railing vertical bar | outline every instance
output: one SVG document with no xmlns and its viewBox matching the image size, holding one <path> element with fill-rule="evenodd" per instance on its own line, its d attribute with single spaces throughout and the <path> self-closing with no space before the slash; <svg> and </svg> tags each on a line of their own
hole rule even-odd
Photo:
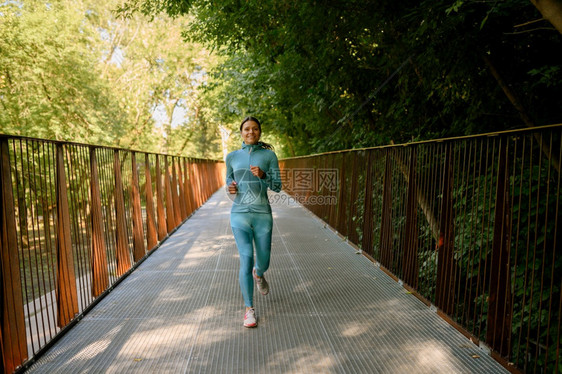
<svg viewBox="0 0 562 374">
<path fill-rule="evenodd" d="M 187 157 L 183 157 L 183 179 L 184 183 L 183 183 L 185 203 L 186 203 L 186 216 L 188 217 L 192 214 L 193 210 L 192 203 L 190 188 L 189 171 L 189 165 Z"/>
<path fill-rule="evenodd" d="M 132 180 L 132 151 L 120 150 L 121 162 L 122 186 L 125 216 L 125 224 L 128 247 L 128 255 L 132 265 L 134 262 L 134 224 L 133 207 L 134 203 L 132 189 L 133 191 Z M 142 218 L 141 220 L 141 237 L 142 235 Z"/>
<path fill-rule="evenodd" d="M 56 295 L 57 269 L 57 261 L 56 236 L 57 228 L 56 205 L 57 201 L 56 194 L 56 146 L 42 142 L 37 142 L 37 152 L 43 156 L 43 172 L 38 173 L 39 179 L 40 190 L 45 193 L 45 198 L 41 199 L 41 207 L 43 214 L 43 222 L 42 227 L 45 240 L 45 247 L 48 254 L 46 270 L 49 287 L 44 290 L 51 300 L 50 317 L 54 325 L 48 324 L 49 332 L 54 335 L 57 331 L 56 327 L 58 310 Z"/>
<path fill-rule="evenodd" d="M 476 332 L 478 303 L 476 301 L 480 295 L 480 291 L 482 247 L 482 242 L 479 246 L 477 243 L 477 239 L 483 237 L 478 235 L 479 223 L 478 219 L 474 219 L 471 225 L 471 239 L 470 244 L 472 248 L 477 248 L 478 252 L 476 285 L 470 289 L 469 296 L 469 300 L 475 300 L 473 308 L 471 312 L 472 318 L 472 328 L 471 333 L 474 335 L 478 335 L 477 330 Z M 473 179 L 473 186 L 475 197 L 472 202 L 471 211 L 471 215 L 477 217 L 479 204 L 481 204 L 481 194 L 483 194 L 482 181 L 482 155 L 484 151 L 484 142 L 480 140 L 477 143 L 475 147 Z M 471 258 L 476 258 L 476 250 L 473 250 L 474 254 Z M 474 271 L 474 265 L 473 264 L 470 271 Z M 473 288 L 474 288 L 474 297 L 472 296 Z"/>
<path fill-rule="evenodd" d="M 117 186 L 114 182 L 115 165 L 113 164 L 112 150 L 98 147 L 98 151 L 101 155 L 102 162 L 101 175 L 103 180 L 101 197 L 107 198 L 102 201 L 103 210 L 106 214 L 103 221 L 105 226 L 105 239 L 107 250 L 107 260 L 109 268 L 108 272 L 110 277 L 109 285 L 113 284 L 119 271 L 117 260 L 118 251 L 117 240 L 117 217 L 115 201 L 115 191 Z"/>
<path fill-rule="evenodd" d="M 404 233 L 405 239 L 404 248 L 403 275 L 404 281 L 412 287 L 417 288 L 418 268 L 418 263 L 417 259 L 418 255 L 418 237 L 417 233 L 418 229 L 417 222 L 417 177 L 416 173 L 417 161 L 417 147 L 412 147 L 410 150 L 406 204 L 406 220 Z"/>
<path fill-rule="evenodd" d="M 56 202 L 56 192 L 53 188 L 55 184 L 51 177 L 55 175 L 52 164 L 56 159 L 55 154 L 49 154 L 48 149 L 45 150 L 45 142 L 41 143 L 37 141 L 33 141 L 35 150 L 33 152 L 39 160 L 38 165 L 33 162 L 33 175 L 35 190 L 36 202 L 35 207 L 38 239 L 40 244 L 40 253 L 47 252 L 46 267 L 43 263 L 41 256 L 41 276 L 44 281 L 46 276 L 47 285 L 44 289 L 44 295 L 51 300 L 50 309 L 48 306 L 48 326 L 43 328 L 48 330 L 50 337 L 55 332 L 57 320 L 57 316 L 55 294 L 51 291 L 56 288 L 56 282 L 54 273 L 56 270 L 55 258 L 57 249 L 53 247 L 50 225 L 52 216 L 50 206 L 55 206 Z M 41 230 L 45 239 L 43 252 L 41 238 Z M 43 224 L 40 224 L 39 207 L 43 216 Z M 45 194 L 42 198 L 38 195 Z M 54 149 L 51 145 L 49 149 Z"/>
<path fill-rule="evenodd" d="M 113 227 L 111 227 L 111 205 L 110 197 L 108 194 L 106 183 L 106 166 L 107 162 L 105 155 L 104 148 L 100 149 L 97 146 L 95 150 L 97 164 L 100 201 L 100 213 L 101 211 L 100 220 L 102 231 L 101 240 L 103 241 L 105 250 L 104 254 L 105 258 L 105 269 L 107 269 L 108 279 L 108 283 L 105 288 L 100 290 L 100 295 L 112 282 L 112 253 L 114 253 L 114 249 L 112 245 L 112 241 L 115 237 L 115 233 L 111 233 Z"/>
<path fill-rule="evenodd" d="M 457 249 L 455 244 L 455 238 L 457 234 L 457 227 L 456 220 L 459 215 L 457 211 L 459 208 L 456 202 L 455 193 L 457 193 L 457 185 L 462 177 L 459 174 L 461 158 L 460 154 L 462 146 L 462 140 L 461 142 L 449 143 L 452 150 L 452 161 L 453 169 L 451 170 L 452 178 L 449 200 L 450 205 L 449 212 L 451 214 L 448 218 L 449 222 L 449 242 L 451 246 L 452 259 L 449 263 L 449 269 L 452 285 L 450 292 L 447 293 L 447 297 L 446 304 L 450 306 L 450 313 L 451 317 L 455 318 L 457 312 L 455 307 L 457 294 L 456 293 L 456 286 L 458 282 L 457 274 L 459 267 L 459 265 L 456 260 Z"/>
<path fill-rule="evenodd" d="M 493 184 L 493 178 L 490 176 L 493 174 L 486 171 L 490 168 L 490 165 L 494 165 L 495 147 L 495 139 L 492 140 L 493 144 L 491 152 L 490 149 L 490 139 L 486 139 L 486 154 L 484 166 L 486 170 L 483 189 L 484 193 L 483 200 L 484 205 L 483 212 L 488 206 L 488 213 L 483 215 L 480 236 L 482 238 L 481 251 L 484 247 L 484 253 L 489 253 L 488 248 L 489 231 L 490 227 L 488 218 L 488 227 L 486 227 L 486 218 L 491 216 L 491 204 Z M 486 280 L 486 274 L 488 274 L 488 256 L 484 256 L 484 269 L 482 279 L 482 296 L 484 296 L 489 289 L 489 283 L 490 285 L 489 276 Z M 482 330 L 482 325 L 485 303 L 483 298 L 480 304 L 480 317 L 478 320 L 478 337 L 484 336 L 484 332 Z M 489 186 L 490 190 L 488 190 L 488 175 L 490 175 Z M 492 159 L 490 162 L 490 152 L 492 155 Z M 486 329 L 486 325 L 484 325 L 484 329 Z"/>
<path fill-rule="evenodd" d="M 417 146 L 417 153 L 419 153 L 419 175 L 417 179 L 418 183 L 418 194 L 422 196 L 426 205 L 427 214 L 433 215 L 433 205 L 431 202 L 431 196 L 429 186 L 429 182 L 433 163 L 427 160 L 431 160 L 431 156 L 435 147 L 434 146 L 422 147 Z M 430 229 L 431 235 L 429 238 L 424 235 L 418 243 L 418 250 L 421 250 L 424 255 L 424 261 L 420 262 L 428 269 L 432 266 L 431 255 L 430 253 L 435 246 L 433 246 L 433 231 L 431 221 L 427 220 L 427 223 L 422 223 L 428 225 Z M 429 300 L 432 300 L 431 289 L 426 283 L 429 283 L 429 279 L 424 279 L 425 277 L 418 276 L 418 289 L 420 293 Z M 421 217 L 423 213 L 420 208 L 419 213 L 419 221 L 422 222 Z M 426 270 L 418 267 L 418 272 L 424 271 Z"/>
<path fill-rule="evenodd" d="M 346 185 L 347 187 L 346 178 L 346 169 L 345 154 L 340 154 L 341 161 L 339 170 L 341 175 L 342 183 L 340 187 L 338 203 L 336 225 L 335 227 L 337 231 L 343 234 L 343 228 L 345 224 L 342 211 L 345 209 L 346 201 L 345 197 L 346 193 Z"/>
<path fill-rule="evenodd" d="M 199 197 L 198 193 L 199 189 L 198 183 L 199 183 L 197 176 L 197 168 L 196 161 L 195 159 L 191 159 L 190 172 L 191 172 L 190 177 L 191 185 L 192 189 L 193 203 L 194 210 L 197 210 L 199 207 Z"/>
<path fill-rule="evenodd" d="M 553 248 L 551 272 L 551 282 L 550 287 L 551 293 L 549 299 L 549 305 L 547 333 L 546 339 L 547 345 L 545 357 L 545 364 L 548 364 L 549 349 L 548 344 L 550 340 L 551 318 L 553 297 L 552 292 L 554 288 L 556 254 L 557 242 L 559 213 L 560 195 L 560 172 L 558 169 L 558 177 L 555 198 L 556 202 L 555 204 L 554 223 L 553 244 Z M 557 349 L 555 367 L 557 372 L 558 370 L 559 348 L 560 336 L 557 336 Z M 553 139 L 552 139 L 554 135 L 551 133 L 549 153 L 550 153 L 549 159 L 552 159 Z M 562 160 L 562 139 L 559 139 L 560 144 L 558 145 L 559 153 L 558 160 Z M 558 333 L 560 332 L 560 324 L 561 312 L 559 309 L 558 316 L 559 316 Z M 562 300 L 558 307 L 562 309 Z M 562 290 L 562 286 L 558 290 Z M 561 294 L 562 299 L 562 291 Z M 545 229 L 546 231 L 546 224 Z"/>
<path fill-rule="evenodd" d="M 199 208 L 203 205 L 206 200 L 206 192 L 207 184 L 204 179 L 205 171 L 205 166 L 200 159 L 197 159 L 198 180 L 199 182 L 200 197 Z"/>
<path fill-rule="evenodd" d="M 187 218 L 187 207 L 185 195 L 185 191 L 184 186 L 185 182 L 183 179 L 183 175 L 181 158 L 178 156 L 177 165 L 177 169 L 178 173 L 177 176 L 178 182 L 179 204 L 181 216 L 181 222 Z"/>
<path fill-rule="evenodd" d="M 434 184 L 431 190 L 432 201 L 431 206 L 437 208 L 436 212 L 439 214 L 437 221 L 439 228 L 438 235 L 435 240 L 434 252 L 435 252 L 434 258 L 436 258 L 437 265 L 438 265 L 439 254 L 441 222 L 445 219 L 442 216 L 443 204 L 442 191 L 442 183 L 440 182 Z M 446 149 L 444 144 L 436 144 L 434 147 L 433 160 L 432 164 L 434 165 L 430 181 L 440 181 L 444 180 L 445 156 L 445 151 Z M 439 302 L 439 297 L 437 284 L 439 281 L 439 266 L 438 266 L 434 266 L 434 271 L 435 287 L 433 291 L 433 299 L 436 306 Z"/>
<path fill-rule="evenodd" d="M 27 246 L 27 254 L 28 266 L 32 268 L 28 271 L 29 275 L 25 273 L 22 274 L 26 289 L 22 290 L 25 294 L 24 301 L 27 305 L 31 300 L 35 310 L 37 308 L 36 304 L 38 300 L 42 311 L 44 299 L 40 297 L 41 290 L 36 290 L 34 279 L 37 276 L 37 284 L 40 289 L 42 281 L 44 290 L 44 278 L 40 279 L 39 275 L 31 265 L 33 263 L 37 264 L 41 261 L 38 257 L 38 251 L 32 249 L 38 247 L 37 240 L 37 236 L 35 232 L 35 223 L 33 215 L 28 221 L 28 204 L 33 206 L 32 196 L 29 197 L 29 204 L 27 201 L 26 191 L 32 189 L 32 183 L 29 160 L 35 158 L 29 156 L 28 139 L 19 142 L 20 148 L 21 176 L 21 180 L 16 180 L 16 187 L 18 198 L 18 207 L 20 230 L 20 234 L 22 239 L 23 247 Z M 45 327 L 44 314 L 41 314 L 41 325 Z M 37 332 L 41 330 L 38 319 L 36 317 Z M 30 288 L 31 294 L 31 298 L 29 297 L 28 288 Z M 31 236 L 30 234 L 29 221 L 31 222 Z M 29 315 L 33 317 L 34 309 Z M 36 291 L 40 294 L 34 295 Z M 22 216 L 21 212 L 25 213 Z M 22 257 L 25 257 L 22 252 Z"/>
<path fill-rule="evenodd" d="M 455 183 L 453 189 L 452 212 L 452 242 L 453 258 L 462 258 L 462 253 L 463 249 L 462 242 L 462 233 L 464 230 L 464 221 L 461 221 L 466 204 L 463 201 L 463 197 L 466 197 L 466 190 L 462 188 L 465 184 L 466 164 L 466 141 L 464 140 L 455 143 L 455 172 L 454 179 Z M 451 315 L 455 320 L 459 321 L 459 301 L 461 292 L 462 278 L 462 261 L 454 261 L 452 270 L 455 288 L 451 294 L 452 300 L 450 300 L 453 310 Z M 460 242 L 455 241 L 461 235 Z"/>
<path fill-rule="evenodd" d="M 76 285 L 76 278 L 74 270 L 74 257 L 72 247 L 67 185 L 64 163 L 64 152 L 63 145 L 59 143 L 56 147 L 56 169 L 57 181 L 56 185 L 57 197 L 57 282 L 57 287 L 58 327 L 66 326 L 78 312 L 78 305 Z"/>
<path fill-rule="evenodd" d="M 358 152 L 349 152 L 349 156 L 353 159 L 352 160 L 351 185 L 349 201 L 349 206 L 346 210 L 349 214 L 348 218 L 347 235 L 352 242 L 357 242 L 357 233 L 355 229 L 355 223 L 359 218 L 355 216 L 357 211 L 355 202 L 357 201 L 357 189 L 358 177 L 357 172 L 358 156 L 359 158 Z"/>
<path fill-rule="evenodd" d="M 188 181 L 188 194 L 190 205 L 190 216 L 197 209 L 195 199 L 195 195 L 194 186 L 195 188 L 194 179 L 194 173 L 193 166 L 191 158 L 187 158 L 187 163 Z"/>
<path fill-rule="evenodd" d="M 198 184 L 196 165 L 196 160 L 194 159 L 190 159 L 190 182 L 192 193 L 193 205 L 194 211 L 198 209 L 199 205 L 198 204 L 199 201 L 198 190 L 199 189 Z"/>
<path fill-rule="evenodd" d="M 166 210 L 166 214 L 167 232 L 168 234 L 173 231 L 173 229 L 177 226 L 175 218 L 174 202 L 173 202 L 171 181 L 170 180 L 170 172 L 168 160 L 168 156 L 164 156 L 165 163 L 164 176 L 165 196 Z"/>
<path fill-rule="evenodd" d="M 145 186 L 146 202 L 146 215 L 147 237 L 147 248 L 150 252 L 157 244 L 158 240 L 157 233 L 155 211 L 154 206 L 152 185 L 151 170 L 149 156 L 146 152 L 145 157 L 145 176 L 146 182 Z"/>
<path fill-rule="evenodd" d="M 13 194 L 8 141 L 5 137 L 0 137 L 0 198 L 2 203 L 0 207 L 1 261 L 0 274 L 2 278 L 1 298 L 2 308 L 1 332 L 2 336 L 2 354 L 3 366 L 6 371 L 14 371 L 28 356 L 21 282 L 15 218 L 15 206 Z"/>
<path fill-rule="evenodd" d="M 95 147 L 90 147 L 91 198 L 91 213 L 92 235 L 92 251 L 91 260 L 92 282 L 92 295 L 95 299 L 108 287 L 109 281 L 109 277 L 107 267 L 106 247 L 103 232 L 102 210 L 100 194 L 100 188 L 98 172 L 98 167 Z"/>
<path fill-rule="evenodd" d="M 530 240 L 530 218 L 527 219 L 526 236 L 526 248 L 525 257 L 524 278 L 523 290 L 527 290 L 528 279 Z M 519 331 L 518 348 L 517 350 L 518 354 L 517 359 L 519 359 L 519 352 L 521 352 L 521 341 L 523 336 L 523 332 L 525 312 L 525 304 L 527 296 L 526 292 L 523 292 L 523 296 L 521 304 L 521 317 L 519 325 L 520 326 Z M 529 137 L 529 176 L 528 181 L 529 191 L 531 191 L 533 162 L 533 138 Z M 529 218 L 531 215 L 531 200 L 529 197 L 526 202 L 528 206 L 527 215 Z M 523 182 L 524 164 L 524 160 L 522 160 L 521 175 L 521 179 Z M 523 367 L 526 368 L 527 356 L 523 356 L 524 363 Z M 522 211 L 523 205 L 522 203 L 519 211 Z M 525 142 L 527 137 L 524 137 Z"/>
<path fill-rule="evenodd" d="M 536 255 L 537 255 L 538 237 L 538 233 L 539 213 L 540 205 L 541 187 L 539 182 L 536 195 L 535 222 L 534 227 L 533 254 L 531 270 L 531 282 L 529 304 L 529 316 L 527 326 L 527 339 L 525 355 L 527 357 L 529 356 L 531 329 L 531 323 L 532 319 L 531 317 L 533 309 L 533 302 L 535 294 L 534 292 Z M 541 181 L 542 169 L 542 152 L 538 151 L 538 162 L 537 166 L 538 174 L 537 181 Z M 537 142 L 539 148 L 541 147 L 543 140 L 541 134 Z M 527 368 L 525 364 L 525 371 Z"/>
<path fill-rule="evenodd" d="M 468 260 L 466 264 L 465 270 L 464 289 L 462 293 L 462 303 L 465 306 L 463 310 L 460 318 L 463 324 L 466 324 L 470 317 L 467 305 L 470 305 L 470 299 L 467 299 L 467 292 L 471 286 L 469 282 L 471 279 L 472 269 L 471 269 L 474 257 L 473 254 L 473 246 L 465 242 L 465 237 L 471 237 L 471 228 L 465 219 L 462 225 L 461 238 L 459 246 L 464 252 L 465 245 L 468 245 Z M 465 192 L 465 202 L 463 205 L 463 210 L 462 217 L 468 217 L 469 205 L 471 210 L 473 209 L 474 196 L 470 196 L 470 191 L 474 191 L 472 187 L 475 183 L 470 184 L 471 179 L 470 175 L 473 146 L 471 141 L 465 148 L 464 163 L 462 175 L 465 180 L 462 184 Z M 462 279 L 459 284 L 459 287 L 462 283 Z M 459 292 L 459 301 L 461 296 Z"/>
<path fill-rule="evenodd" d="M 156 187 L 157 199 L 157 214 L 158 236 L 158 240 L 160 241 L 164 239 L 167 235 L 167 227 L 165 211 L 164 202 L 164 193 L 162 183 L 162 174 L 160 166 L 160 159 L 159 155 L 156 155 L 155 174 Z"/>
<path fill-rule="evenodd" d="M 332 194 L 336 200 L 335 204 L 331 204 L 329 210 L 329 218 L 328 222 L 331 227 L 335 228 L 337 220 L 337 207 L 339 203 L 338 199 L 341 188 L 341 183 L 338 183 L 337 188 L 332 193 Z M 334 169 L 338 171 L 338 182 L 342 179 L 341 170 L 336 167 L 336 155 L 328 155 L 331 169 Z"/>
<path fill-rule="evenodd" d="M 451 271 L 454 262 L 452 244 L 451 242 L 452 230 L 451 226 L 452 222 L 452 201 L 451 191 L 453 184 L 452 159 L 452 154 L 451 143 L 445 145 L 445 152 L 444 173 L 442 191 L 441 214 L 441 224 L 438 254 L 438 262 L 436 292 L 438 301 L 437 306 L 447 314 L 451 314 L 452 310 L 451 305 L 447 302 L 451 299 L 450 294 L 451 290 L 454 286 Z"/>
<path fill-rule="evenodd" d="M 171 156 L 171 160 L 172 180 L 171 188 L 172 192 L 172 196 L 174 211 L 175 224 L 174 227 L 176 227 L 182 222 L 181 216 L 181 212 L 179 199 L 178 192 L 178 184 L 176 168 L 176 157 Z"/>
<path fill-rule="evenodd" d="M 392 267 L 392 226 L 391 222 L 392 218 L 392 171 L 391 154 L 390 156 L 391 149 L 387 149 L 385 153 L 385 162 L 383 186 L 383 196 L 381 216 L 380 250 L 380 262 L 389 269 Z"/>
<path fill-rule="evenodd" d="M 546 245 L 548 241 L 547 238 L 547 231 L 549 218 L 548 215 L 549 211 L 550 183 L 551 174 L 552 156 L 551 148 L 552 146 L 552 137 L 550 143 L 546 152 L 547 160 L 545 160 L 546 166 L 546 193 L 543 198 L 546 202 L 544 228 L 543 234 L 544 236 L 543 241 L 541 270 L 539 294 L 538 295 L 539 300 L 538 304 L 538 324 L 536 333 L 537 345 L 536 343 L 535 357 L 539 357 L 539 348 L 541 344 L 541 330 L 543 298 L 544 283 L 546 254 L 547 249 Z M 542 133 L 540 144 L 542 148 L 546 146 Z M 536 372 L 538 360 L 535 359 L 534 371 Z M 539 218 L 539 209 L 537 209 L 537 223 Z M 548 354 L 548 341 L 546 341 L 546 351 Z M 537 206 L 540 207 L 540 200 L 537 201 Z M 541 159 L 544 151 L 546 150 L 543 149 L 541 153 Z M 539 186 L 542 179 L 538 178 Z M 554 268 L 555 261 L 553 261 L 552 265 Z M 537 227 L 537 237 L 538 235 L 538 224 Z M 546 318 L 550 319 L 550 315 Z M 546 360 L 544 365 L 547 365 Z M 551 298 L 552 294 L 548 296 Z"/>
<path fill-rule="evenodd" d="M 117 276 L 121 276 L 131 268 L 131 262 L 129 252 L 129 247 L 127 231 L 126 227 L 125 208 L 123 187 L 121 171 L 121 165 L 118 150 L 114 150 L 114 160 L 113 164 L 115 189 L 114 187 L 114 199 L 116 219 L 116 254 Z"/>
<path fill-rule="evenodd" d="M 38 210 L 40 206 L 39 197 L 39 191 L 37 191 L 37 169 L 36 162 L 37 158 L 41 166 L 41 157 L 34 154 L 32 144 L 32 150 L 29 149 L 29 142 L 35 143 L 33 140 L 26 140 L 25 144 L 27 160 L 27 171 L 28 185 L 30 193 L 30 204 L 31 221 L 33 237 L 33 246 L 29 250 L 33 247 L 33 252 L 35 256 L 35 268 L 30 270 L 30 274 L 36 273 L 38 284 L 43 287 L 39 291 L 38 299 L 40 300 L 41 310 L 45 309 L 47 312 L 47 324 L 43 321 L 43 330 L 46 336 L 52 336 L 49 328 L 47 331 L 45 325 L 50 327 L 52 322 L 55 323 L 55 318 L 48 306 L 46 298 L 53 295 L 47 293 L 50 288 L 50 283 L 45 283 L 51 279 L 46 280 L 45 273 L 45 267 L 41 253 L 46 253 L 47 272 L 53 267 L 50 261 L 50 253 L 45 242 L 45 248 L 41 242 L 40 225 L 39 223 Z M 29 229 L 26 221 L 26 233 Z M 39 189 L 41 189 L 41 181 L 39 181 Z M 34 288 L 34 282 L 30 285 Z M 42 292 L 46 297 L 41 296 Z M 42 209 L 45 204 L 41 204 Z M 37 300 L 33 296 L 33 301 Z M 42 161 L 45 162 L 45 156 Z M 43 308 L 43 302 L 46 302 Z M 39 263 L 39 268 L 36 267 Z M 52 301 L 51 305 L 55 304 Z M 42 318 L 45 316 L 42 313 Z"/>
<path fill-rule="evenodd" d="M 81 283 L 83 299 L 83 304 L 81 310 L 84 310 L 91 300 L 92 296 L 88 289 L 91 283 L 91 278 L 90 271 L 92 260 L 91 250 L 92 234 L 92 225 L 88 217 L 87 209 L 92 206 L 91 196 L 89 192 L 91 183 L 91 174 L 87 173 L 88 167 L 90 163 L 89 156 L 89 148 L 81 146 L 75 146 L 78 153 L 78 158 L 77 163 L 80 167 L 84 182 L 80 184 L 80 189 L 82 201 L 84 201 L 84 207 L 80 209 L 80 224 L 77 228 L 78 232 L 81 232 L 82 244 L 81 259 L 82 257 L 81 268 L 82 276 L 79 278 Z M 83 226 L 82 230 L 80 226 Z"/>
<path fill-rule="evenodd" d="M 365 184 L 365 190 L 364 209 L 363 234 L 362 249 L 372 256 L 373 254 L 372 242 L 373 220 L 372 197 L 372 187 L 373 173 L 372 169 L 373 159 L 373 155 L 374 151 L 370 150 L 367 153 L 367 162 Z"/>
<path fill-rule="evenodd" d="M 470 154 L 470 144 L 464 141 L 459 143 L 459 155 L 458 166 L 460 175 L 459 179 L 459 195 L 462 191 L 462 195 L 455 199 L 458 207 L 454 217 L 459 217 L 458 224 L 456 224 L 455 237 L 461 239 L 454 242 L 455 248 L 459 258 L 464 258 L 465 246 L 464 239 L 466 235 L 466 220 L 465 220 L 468 203 L 468 173 Z M 462 286 L 464 281 L 465 285 L 469 274 L 465 271 L 463 280 L 463 264 L 460 260 L 454 270 L 459 274 L 456 282 L 457 288 L 455 292 L 455 298 L 457 307 L 455 313 L 456 320 L 464 324 L 465 310 L 464 306 L 463 293 Z"/>
<path fill-rule="evenodd" d="M 498 152 L 495 207 L 492 251 L 489 299 L 486 341 L 491 347 L 505 357 L 508 352 L 502 349 L 507 338 L 501 331 L 505 331 L 505 326 L 511 325 L 511 316 L 505 306 L 511 298 L 510 291 L 511 287 L 509 280 L 510 276 L 509 263 L 511 242 L 508 235 L 510 222 L 509 218 L 510 214 L 508 189 L 509 183 L 508 147 L 506 138 L 501 137 Z"/>
<path fill-rule="evenodd" d="M 19 229 L 20 253 L 18 254 L 19 260 L 24 263 L 32 264 L 32 258 L 30 240 L 28 231 L 27 212 L 27 207 L 25 194 L 26 188 L 26 182 L 29 183 L 29 177 L 25 178 L 24 154 L 23 141 L 22 139 L 12 141 L 12 152 L 14 159 L 13 163 L 14 167 L 14 180 L 10 179 L 10 188 L 12 192 L 14 187 L 16 197 L 13 201 L 14 207 L 14 215 L 17 213 L 17 218 L 14 216 L 15 225 L 16 229 L 16 242 L 18 237 L 17 230 L 17 226 L 19 223 Z M 22 295 L 22 300 L 27 311 L 28 325 L 30 330 L 33 323 L 31 320 L 34 313 L 33 309 L 30 310 L 30 306 L 35 308 L 35 288 L 33 285 L 33 268 L 30 272 L 29 281 L 26 272 L 20 275 L 23 284 Z M 40 331 L 38 318 L 34 318 L 36 329 Z M 35 343 L 32 338 L 31 345 L 32 354 L 35 350 Z M 28 288 L 30 289 L 33 302 L 29 302 Z M 18 172 L 18 153 L 20 163 Z M 20 145 L 17 147 L 16 141 Z M 27 247 L 27 251 L 24 251 L 25 247 Z"/>
<path fill-rule="evenodd" d="M 140 193 L 139 181 L 136 152 L 131 152 L 131 196 L 133 216 L 132 215 L 133 233 L 133 258 L 135 263 L 139 261 L 145 254 L 143 220 L 142 215 Z"/>
<path fill-rule="evenodd" d="M 69 208 L 71 228 L 71 243 L 75 241 L 76 249 L 73 249 L 75 256 L 75 269 L 77 272 L 77 295 L 79 303 L 78 308 L 79 311 L 83 309 L 83 303 L 85 300 L 84 293 L 84 287 L 82 283 L 83 267 L 83 259 L 81 249 L 83 245 L 82 237 L 80 227 L 82 220 L 81 209 L 79 201 L 84 201 L 79 197 L 81 190 L 74 181 L 81 178 L 80 172 L 82 168 L 76 166 L 75 154 L 77 153 L 75 145 L 67 144 L 64 148 L 64 165 L 68 181 Z"/>
<path fill-rule="evenodd" d="M 511 252 L 515 254 L 509 260 L 513 259 L 513 265 L 512 267 L 513 271 L 511 275 L 512 292 L 515 294 L 518 260 L 518 249 L 519 245 L 518 236 L 513 237 L 513 231 L 515 223 L 517 222 L 517 232 L 519 228 L 521 194 L 521 190 L 519 190 L 519 208 L 517 214 L 517 218 L 514 218 L 514 210 L 516 198 L 517 170 L 518 167 L 517 162 L 517 157 L 519 150 L 519 145 L 518 138 L 512 138 L 513 147 L 512 158 L 510 165 L 512 164 L 511 177 L 514 182 L 510 183 L 511 187 L 509 194 L 511 198 L 510 205 L 512 208 L 511 214 L 509 219 L 510 223 L 509 237 L 516 239 L 511 241 L 512 245 Z M 512 360 L 513 356 L 512 335 L 513 329 L 511 325 L 506 333 L 508 334 L 507 360 Z M 515 297 L 512 297 L 508 306 L 507 306 L 512 317 L 512 325 L 514 318 L 514 307 Z M 521 147 L 522 152 L 522 159 L 524 156 L 524 147 Z M 515 245 L 512 244 L 515 240 Z"/>
</svg>

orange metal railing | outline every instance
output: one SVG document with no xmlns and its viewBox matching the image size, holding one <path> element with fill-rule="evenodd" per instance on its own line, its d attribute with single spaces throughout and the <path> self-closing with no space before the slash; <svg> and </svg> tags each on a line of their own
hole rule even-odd
<svg viewBox="0 0 562 374">
<path fill-rule="evenodd" d="M 11 373 L 42 350 L 108 291 L 136 266 L 218 189 L 224 184 L 224 162 L 64 142 L 0 135 L 0 235 L 2 292 L 0 296 L 2 364 L 4 372 Z"/>
<path fill-rule="evenodd" d="M 561 373 L 562 245 L 560 172 L 562 124 L 541 128 L 339 152 L 285 159 L 280 162 L 284 190 L 353 244 L 428 305 L 436 306 L 438 313 L 477 343 L 489 347 L 493 356 L 509 368 L 517 367 L 527 372 Z"/>
</svg>

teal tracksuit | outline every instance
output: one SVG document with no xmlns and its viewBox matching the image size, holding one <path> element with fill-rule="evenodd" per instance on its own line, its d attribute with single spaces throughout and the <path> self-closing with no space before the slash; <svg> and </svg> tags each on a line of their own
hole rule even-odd
<svg viewBox="0 0 562 374">
<path fill-rule="evenodd" d="M 230 219 L 233 232 L 240 256 L 240 266 L 239 279 L 245 305 L 249 307 L 253 305 L 253 294 L 254 286 L 252 272 L 254 265 L 254 242 L 256 250 L 256 274 L 261 277 L 269 267 L 270 254 L 271 250 L 272 222 L 271 208 L 268 200 L 267 193 L 268 188 L 279 193 L 281 189 L 281 181 L 277 156 L 273 151 L 263 148 L 260 143 L 249 145 L 243 143 L 241 149 L 229 153 L 226 158 L 226 182 L 228 186 L 234 180 L 237 184 L 238 191 L 232 206 Z M 254 176 L 250 170 L 250 166 L 257 166 L 266 173 L 263 179 Z"/>
</svg>

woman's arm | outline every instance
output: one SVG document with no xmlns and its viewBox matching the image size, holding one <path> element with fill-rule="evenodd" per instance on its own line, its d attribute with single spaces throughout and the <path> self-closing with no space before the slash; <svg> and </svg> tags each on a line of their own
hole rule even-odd
<svg viewBox="0 0 562 374">
<path fill-rule="evenodd" d="M 266 184 L 267 187 L 276 192 L 280 192 L 282 188 L 282 185 L 279 165 L 278 163 L 278 159 L 275 153 L 271 151 L 271 157 L 269 161 L 268 168 L 265 172 L 266 174 L 264 179 L 261 181 Z"/>
<path fill-rule="evenodd" d="M 232 153 L 229 153 L 226 158 L 225 162 L 226 166 L 226 185 L 229 186 L 234 180 L 234 174 L 231 162 L 232 157 Z"/>
</svg>

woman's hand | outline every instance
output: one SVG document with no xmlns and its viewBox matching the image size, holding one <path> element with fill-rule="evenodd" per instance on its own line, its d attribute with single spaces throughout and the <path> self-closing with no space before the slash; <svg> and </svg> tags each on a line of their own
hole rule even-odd
<svg viewBox="0 0 562 374">
<path fill-rule="evenodd" d="M 265 176 L 265 172 L 258 167 L 259 166 L 254 166 L 250 165 L 250 169 L 253 175 L 261 179 L 263 179 Z"/>
<path fill-rule="evenodd" d="M 238 189 L 237 188 L 237 184 L 234 180 L 228 187 L 228 190 L 230 194 L 236 194 Z"/>
</svg>

